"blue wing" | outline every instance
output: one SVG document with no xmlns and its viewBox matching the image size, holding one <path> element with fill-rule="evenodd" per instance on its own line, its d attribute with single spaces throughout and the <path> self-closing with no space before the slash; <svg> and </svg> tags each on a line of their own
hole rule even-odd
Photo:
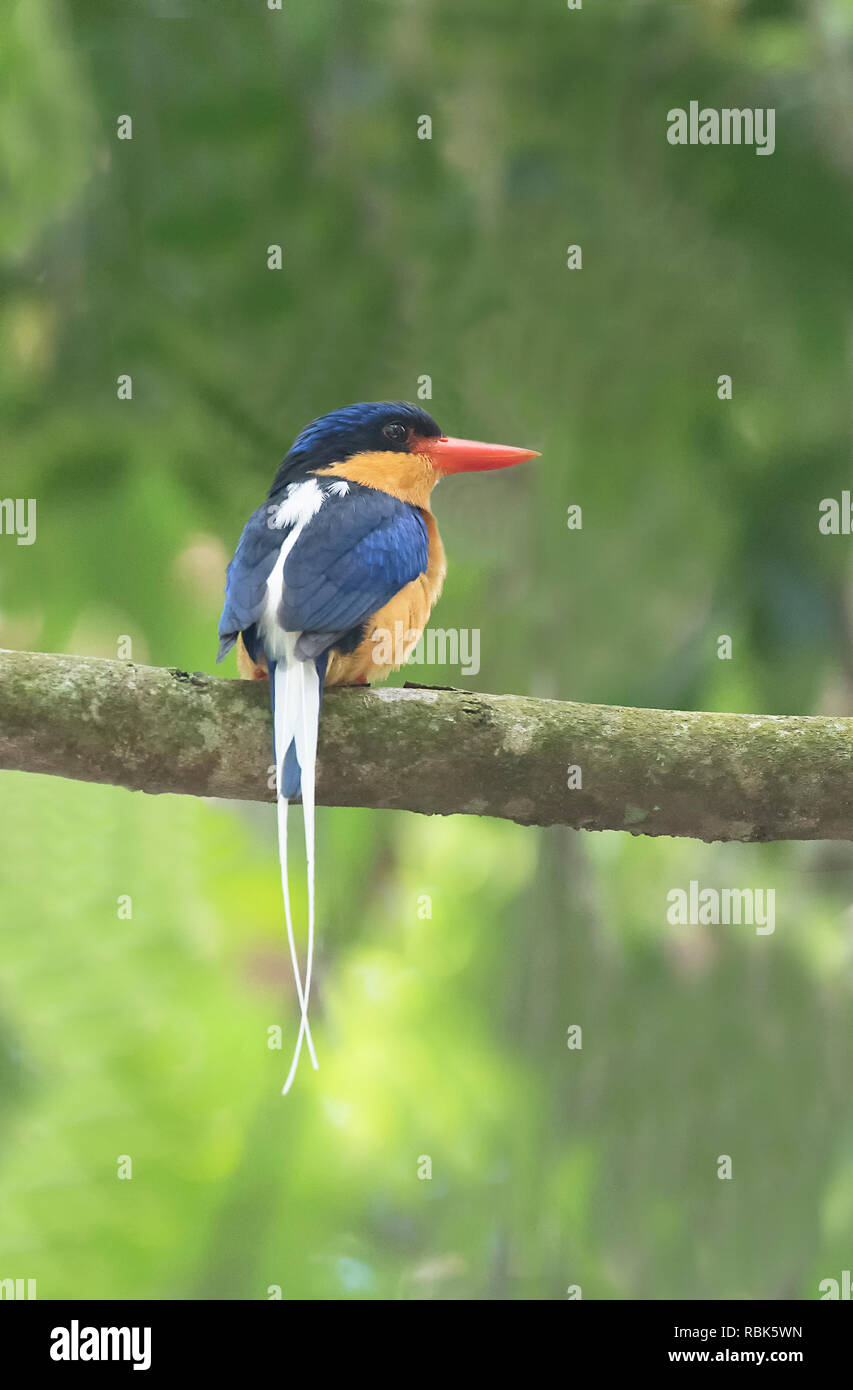
<svg viewBox="0 0 853 1390">
<path fill-rule="evenodd" d="M 302 658 L 321 655 L 341 636 L 362 624 L 397 592 L 427 569 L 429 548 L 426 525 L 416 508 L 379 490 L 352 484 L 345 495 L 326 490 L 322 507 L 302 529 L 284 564 L 284 595 L 278 619 L 285 630 L 303 633 L 296 653 Z M 270 509 L 266 503 L 250 517 L 228 569 L 224 608 L 219 624 L 220 660 L 234 644 L 239 633 L 247 634 L 247 647 L 254 656 L 255 625 L 265 609 L 267 581 L 288 533 L 270 526 Z"/>
<path fill-rule="evenodd" d="M 267 581 L 273 569 L 284 539 L 283 532 L 269 526 L 269 504 L 265 504 L 250 517 L 243 531 L 234 556 L 228 566 L 225 590 L 225 601 L 218 629 L 220 644 L 217 660 L 221 660 L 235 643 L 239 634 L 252 628 L 263 612 L 265 602 Z"/>
<path fill-rule="evenodd" d="M 281 620 L 285 630 L 322 635 L 338 635 L 349 631 L 365 621 L 403 587 L 425 571 L 428 561 L 428 538 L 424 520 L 414 507 L 381 491 L 354 486 L 345 497 L 331 496 L 301 533 L 283 565 L 284 589 Z"/>
</svg>

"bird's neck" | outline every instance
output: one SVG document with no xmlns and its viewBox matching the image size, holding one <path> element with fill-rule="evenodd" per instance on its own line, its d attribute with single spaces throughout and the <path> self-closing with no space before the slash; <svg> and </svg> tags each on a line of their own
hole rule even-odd
<svg viewBox="0 0 853 1390">
<path fill-rule="evenodd" d="M 384 492 L 425 511 L 430 511 L 430 494 L 439 477 L 428 456 L 389 451 L 360 453 L 344 461 L 316 470 L 318 476 L 333 476 Z"/>
</svg>

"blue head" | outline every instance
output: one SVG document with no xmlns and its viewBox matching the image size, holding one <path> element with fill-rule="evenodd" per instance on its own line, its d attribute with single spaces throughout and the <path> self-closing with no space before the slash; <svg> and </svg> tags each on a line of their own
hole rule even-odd
<svg viewBox="0 0 853 1390">
<path fill-rule="evenodd" d="M 409 452 L 416 442 L 443 437 L 441 429 L 428 413 L 415 405 L 403 402 L 363 402 L 338 409 L 313 421 L 302 430 L 280 466 L 270 492 L 272 498 L 284 487 L 316 469 L 331 466 L 363 453 Z"/>
</svg>

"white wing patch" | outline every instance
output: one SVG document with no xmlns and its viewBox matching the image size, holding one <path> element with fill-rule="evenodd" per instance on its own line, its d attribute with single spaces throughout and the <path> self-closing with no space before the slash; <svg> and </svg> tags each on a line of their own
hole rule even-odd
<svg viewBox="0 0 853 1390">
<path fill-rule="evenodd" d="M 284 501 L 271 505 L 268 509 L 268 526 L 272 529 L 279 529 L 306 524 L 319 510 L 324 500 L 324 495 L 316 479 L 312 478 L 301 483 L 291 485 L 287 488 Z"/>
<path fill-rule="evenodd" d="M 288 487 L 284 501 L 269 508 L 268 525 L 273 529 L 291 528 L 283 543 L 267 583 L 264 611 L 257 625 L 267 656 L 275 660 L 291 661 L 296 640 L 300 634 L 286 634 L 279 621 L 284 589 L 283 572 L 285 562 L 305 526 L 317 513 L 326 498 L 315 478 Z"/>
</svg>

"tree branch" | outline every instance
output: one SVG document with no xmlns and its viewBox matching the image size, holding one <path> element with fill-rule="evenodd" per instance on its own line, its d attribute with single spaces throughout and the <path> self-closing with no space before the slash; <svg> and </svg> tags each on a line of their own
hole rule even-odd
<svg viewBox="0 0 853 1390">
<path fill-rule="evenodd" d="M 716 840 L 853 839 L 853 718 L 694 713 L 613 707 L 415 687 L 330 690 L 325 697 L 321 725 L 317 798 L 322 804 L 498 816 L 518 822 Z M 118 785 L 135 790 L 272 801 L 269 780 L 272 755 L 268 686 L 101 659 L 0 651 L 0 767 Z M 569 790 L 566 777 L 570 765 L 581 768 L 582 788 Z"/>
</svg>

